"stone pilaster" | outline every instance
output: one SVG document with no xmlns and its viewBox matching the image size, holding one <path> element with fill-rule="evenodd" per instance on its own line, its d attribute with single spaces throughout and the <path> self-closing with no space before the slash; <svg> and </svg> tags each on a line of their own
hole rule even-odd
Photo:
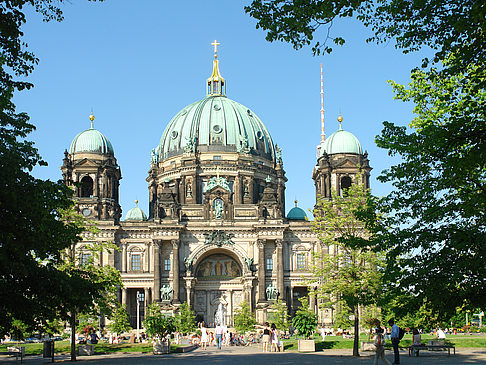
<svg viewBox="0 0 486 365">
<path fill-rule="evenodd" d="M 283 258 L 283 242 L 280 238 L 275 240 L 276 251 L 276 255 L 277 279 L 277 289 L 279 293 L 279 299 L 283 299 L 285 294 L 284 289 L 284 279 Z"/>
<path fill-rule="evenodd" d="M 259 290 L 258 298 L 258 302 L 265 302 L 265 258 L 264 253 L 265 241 L 267 240 L 259 239 L 257 240 L 258 254 L 258 292 Z"/>
<path fill-rule="evenodd" d="M 153 297 L 153 301 L 160 302 L 160 246 L 161 242 L 158 240 L 154 242 L 153 248 L 154 256 L 153 260 L 154 264 L 154 268 L 153 273 L 154 271 Z"/>
<path fill-rule="evenodd" d="M 173 263 L 172 268 L 173 298 L 173 303 L 180 303 L 179 296 L 179 240 L 171 240 L 172 247 L 173 247 L 172 251 Z"/>
<path fill-rule="evenodd" d="M 127 271 L 127 245 L 124 241 L 122 244 L 121 242 L 122 250 L 122 268 L 121 272 L 124 273 L 128 272 Z"/>
</svg>

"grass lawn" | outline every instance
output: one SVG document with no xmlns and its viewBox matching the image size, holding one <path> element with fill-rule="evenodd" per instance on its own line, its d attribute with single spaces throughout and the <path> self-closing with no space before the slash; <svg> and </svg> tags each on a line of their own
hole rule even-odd
<svg viewBox="0 0 486 365">
<path fill-rule="evenodd" d="M 469 348 L 471 347 L 486 348 L 486 336 L 474 335 L 447 335 L 446 343 L 453 345 L 457 348 Z M 353 347 L 354 339 L 345 339 L 340 336 L 326 336 L 326 340 L 323 342 L 321 336 L 315 334 L 313 338 L 316 342 L 316 350 L 319 351 L 326 349 L 352 349 Z M 284 346 L 285 350 L 298 350 L 297 338 L 293 338 L 289 340 L 284 340 Z M 410 346 L 413 342 L 412 335 L 406 335 L 400 342 L 400 347 L 405 348 Z M 434 339 L 434 337 L 430 335 L 422 335 L 422 342 L 425 343 L 429 340 Z M 360 337 L 360 341 L 368 341 L 368 336 L 363 334 Z M 391 347 L 390 341 L 387 341 L 387 347 Z"/>
<path fill-rule="evenodd" d="M 97 343 L 99 344 L 94 345 L 94 350 L 95 354 L 123 352 L 152 352 L 152 343 L 130 344 L 128 343 L 120 344 Z M 18 344 L 21 346 L 25 346 L 25 354 L 43 354 L 43 343 L 28 343 L 26 344 Z M 55 354 L 69 354 L 70 352 L 71 346 L 69 341 L 55 341 Z M 14 342 L 9 344 L 0 346 L 0 351 L 7 351 L 7 347 L 16 345 Z M 171 352 L 174 352 L 180 345 L 171 344 Z"/>
</svg>

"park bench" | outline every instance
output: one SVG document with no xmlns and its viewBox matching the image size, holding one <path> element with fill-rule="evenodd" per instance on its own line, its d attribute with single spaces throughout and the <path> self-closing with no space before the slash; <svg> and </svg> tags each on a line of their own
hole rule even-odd
<svg viewBox="0 0 486 365">
<path fill-rule="evenodd" d="M 5 355 L 11 356 L 15 356 L 16 358 L 16 360 L 17 362 L 20 356 L 20 360 L 21 364 L 23 362 L 23 358 L 25 355 L 25 347 L 23 346 L 9 346 L 11 347 L 7 347 L 7 351 L 5 352 L 0 352 L 0 354 Z"/>
<path fill-rule="evenodd" d="M 453 349 L 453 353 L 455 356 L 455 346 L 451 345 L 444 344 L 440 344 L 428 345 L 422 344 L 420 345 L 412 345 L 408 348 L 409 352 L 409 356 L 419 356 L 420 351 L 425 350 L 430 351 L 447 350 L 448 352 L 448 356 L 450 356 L 451 350 L 452 349 Z"/>
</svg>

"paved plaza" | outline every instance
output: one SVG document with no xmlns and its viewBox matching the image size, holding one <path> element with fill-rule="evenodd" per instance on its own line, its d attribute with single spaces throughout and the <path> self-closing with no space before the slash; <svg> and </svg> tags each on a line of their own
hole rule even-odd
<svg viewBox="0 0 486 365">
<path fill-rule="evenodd" d="M 78 357 L 78 362 L 91 364 L 110 364 L 125 365 L 166 363 L 171 364 L 193 364 L 202 365 L 206 364 L 257 365 L 269 365 L 276 364 L 280 365 L 293 364 L 303 365 L 308 364 L 324 364 L 335 365 L 348 364 L 352 365 L 373 364 L 373 354 L 368 352 L 362 352 L 360 358 L 353 358 L 351 350 L 329 350 L 313 353 L 302 354 L 294 352 L 274 353 L 263 353 L 256 347 L 228 347 L 219 351 L 215 348 L 211 348 L 206 351 L 197 349 L 192 352 L 154 356 L 148 353 L 123 353 Z M 418 358 L 409 357 L 405 350 L 401 350 L 401 365 L 418 365 L 425 364 L 430 365 L 441 364 L 486 364 L 486 349 L 482 348 L 461 349 L 457 351 L 455 356 L 448 357 L 446 353 L 431 353 L 425 352 Z M 27 356 L 24 360 L 24 364 L 49 364 L 49 359 L 44 359 L 40 356 Z M 15 358 L 0 357 L 0 364 L 16 364 Z M 69 362 L 69 356 L 56 356 L 56 362 Z M 387 357 L 391 362 L 393 358 L 392 352 L 387 351 Z"/>
</svg>

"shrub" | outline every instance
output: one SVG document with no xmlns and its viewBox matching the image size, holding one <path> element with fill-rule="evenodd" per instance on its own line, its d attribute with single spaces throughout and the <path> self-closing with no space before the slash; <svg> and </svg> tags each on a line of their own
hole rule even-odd
<svg viewBox="0 0 486 365">
<path fill-rule="evenodd" d="M 317 315 L 309 308 L 307 296 L 299 299 L 301 303 L 301 307 L 297 310 L 296 315 L 293 319 L 292 324 L 297 330 L 299 334 L 305 339 L 311 338 L 317 327 Z"/>
</svg>

